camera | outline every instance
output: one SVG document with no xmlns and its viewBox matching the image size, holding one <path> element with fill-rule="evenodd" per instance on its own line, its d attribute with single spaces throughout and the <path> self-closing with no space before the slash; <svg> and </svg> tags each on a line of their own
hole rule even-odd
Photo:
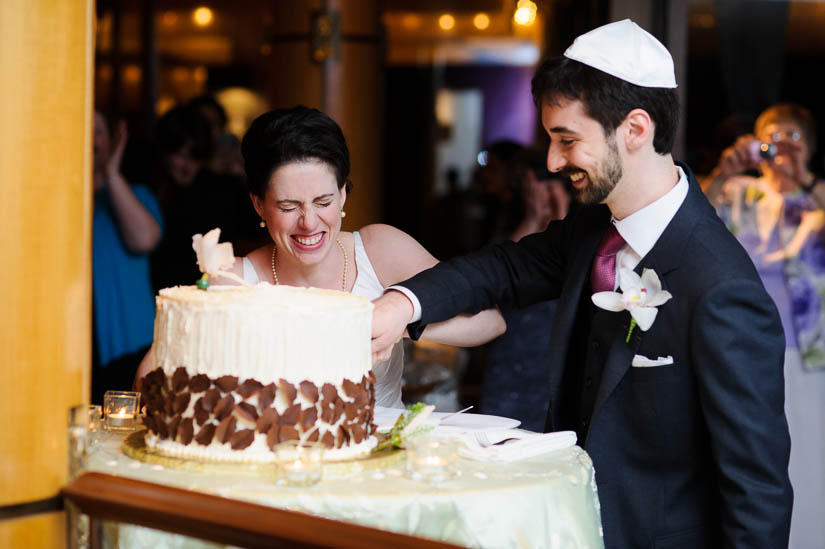
<svg viewBox="0 0 825 549">
<path fill-rule="evenodd" d="M 778 150 L 776 144 L 767 142 L 763 142 L 754 140 L 756 141 L 751 142 L 749 148 L 749 156 L 752 163 L 757 164 L 763 160 L 771 161 L 776 157 Z"/>
</svg>

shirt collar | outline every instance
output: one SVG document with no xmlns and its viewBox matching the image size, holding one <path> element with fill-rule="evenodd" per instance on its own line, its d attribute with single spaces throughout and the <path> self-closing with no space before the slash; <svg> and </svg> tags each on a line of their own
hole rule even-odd
<svg viewBox="0 0 825 549">
<path fill-rule="evenodd" d="M 660 237 L 686 198 L 689 188 L 687 178 L 681 167 L 676 166 L 679 174 L 679 179 L 676 185 L 667 193 L 655 201 L 621 220 L 610 219 L 629 247 L 641 258 L 646 256 Z"/>
</svg>

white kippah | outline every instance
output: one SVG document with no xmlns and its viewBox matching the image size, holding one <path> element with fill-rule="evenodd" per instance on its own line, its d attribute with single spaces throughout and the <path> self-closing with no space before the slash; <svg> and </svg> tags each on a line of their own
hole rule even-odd
<svg viewBox="0 0 825 549">
<path fill-rule="evenodd" d="M 565 51 L 564 56 L 592 67 L 638 86 L 660 88 L 677 88 L 673 60 L 667 49 L 653 36 L 629 19 L 626 19 L 599 27 L 576 38 L 571 46 Z"/>
</svg>

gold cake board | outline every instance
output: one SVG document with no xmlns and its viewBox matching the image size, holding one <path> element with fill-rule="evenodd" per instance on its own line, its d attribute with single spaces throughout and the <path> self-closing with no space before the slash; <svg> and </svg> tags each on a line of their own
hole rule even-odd
<svg viewBox="0 0 825 549">
<path fill-rule="evenodd" d="M 122 453 L 131 458 L 154 465 L 160 465 L 167 468 L 208 473 L 222 473 L 231 474 L 242 473 L 268 477 L 276 479 L 282 476 L 280 469 L 273 463 L 234 463 L 196 460 L 165 455 L 145 444 L 144 435 L 149 431 L 141 430 L 132 433 L 125 438 L 121 446 Z M 340 477 L 367 471 L 386 468 L 405 460 L 405 450 L 391 448 L 368 455 L 341 461 L 324 462 L 323 473 L 324 478 Z"/>
</svg>

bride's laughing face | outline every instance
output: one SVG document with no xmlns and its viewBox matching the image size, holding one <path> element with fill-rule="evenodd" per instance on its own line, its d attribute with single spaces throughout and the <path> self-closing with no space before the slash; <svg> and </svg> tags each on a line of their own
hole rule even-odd
<svg viewBox="0 0 825 549">
<path fill-rule="evenodd" d="M 341 227 L 341 214 L 346 198 L 345 188 L 339 189 L 333 169 L 326 163 L 314 160 L 284 164 L 272 173 L 264 198 L 252 196 L 256 211 L 266 222 L 269 233 L 276 245 L 279 261 L 289 258 L 304 265 L 318 265 L 334 245 Z"/>
</svg>

